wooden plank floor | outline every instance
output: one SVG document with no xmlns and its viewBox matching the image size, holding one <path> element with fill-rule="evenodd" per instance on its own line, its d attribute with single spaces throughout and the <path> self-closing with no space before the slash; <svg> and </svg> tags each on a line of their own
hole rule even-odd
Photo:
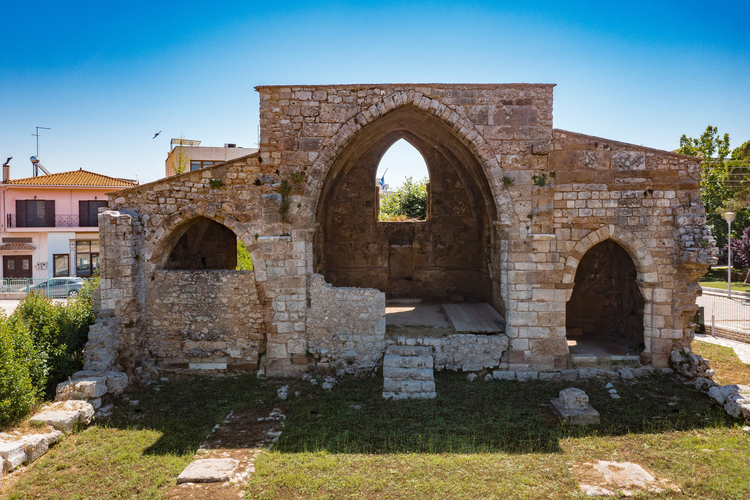
<svg viewBox="0 0 750 500">
<path fill-rule="evenodd" d="M 505 332 L 505 320 L 489 303 L 473 303 L 471 304 L 443 304 L 442 309 L 457 332 L 489 333 Z"/>
</svg>

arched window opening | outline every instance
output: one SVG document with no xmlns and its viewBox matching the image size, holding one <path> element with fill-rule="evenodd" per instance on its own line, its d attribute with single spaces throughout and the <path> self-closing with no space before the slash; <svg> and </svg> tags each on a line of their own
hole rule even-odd
<svg viewBox="0 0 750 500">
<path fill-rule="evenodd" d="M 393 144 L 382 157 L 378 166 L 376 176 L 379 199 L 378 219 L 382 221 L 391 221 L 424 220 L 428 219 L 429 203 L 429 174 L 425 160 L 418 150 L 403 138 Z"/>
<path fill-rule="evenodd" d="M 644 301 L 637 283 L 637 270 L 631 257 L 619 244 L 612 240 L 606 240 L 591 248 L 581 259 L 575 277 L 574 288 L 566 309 L 566 318 L 567 336 L 571 354 L 594 355 L 637 355 L 644 349 Z"/>
<path fill-rule="evenodd" d="M 207 218 L 200 217 L 190 225 L 174 246 L 168 258 L 164 268 L 168 270 L 204 270 L 214 269 L 236 270 L 238 265 L 237 252 L 237 239 L 234 233 L 225 226 Z"/>
</svg>

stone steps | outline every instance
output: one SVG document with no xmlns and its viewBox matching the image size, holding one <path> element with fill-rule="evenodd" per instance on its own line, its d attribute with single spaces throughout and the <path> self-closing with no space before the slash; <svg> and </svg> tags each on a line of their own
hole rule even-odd
<svg viewBox="0 0 750 500">
<path fill-rule="evenodd" d="M 384 382 L 383 397 L 387 399 L 403 399 L 412 398 L 427 399 L 436 397 L 434 377 L 433 347 L 429 346 L 401 346 L 393 345 L 387 347 L 383 363 L 383 370 Z"/>
</svg>

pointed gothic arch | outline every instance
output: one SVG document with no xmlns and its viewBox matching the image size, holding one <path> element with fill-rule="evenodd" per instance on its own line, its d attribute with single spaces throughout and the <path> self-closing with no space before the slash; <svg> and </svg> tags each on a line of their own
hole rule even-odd
<svg viewBox="0 0 750 500">
<path fill-rule="evenodd" d="M 474 301 L 492 301 L 492 275 L 499 276 L 499 263 L 492 263 L 490 255 L 493 223 L 498 218 L 495 199 L 483 165 L 450 126 L 432 114 L 414 106 L 401 106 L 371 122 L 350 139 L 332 162 L 320 187 L 315 216 L 320 225 L 314 238 L 314 271 L 323 273 L 333 285 L 377 288 L 393 297 L 417 297 L 429 300 L 447 300 L 458 298 Z M 377 166 L 384 153 L 401 138 L 407 141 L 424 157 L 430 177 L 429 220 L 397 225 L 377 220 L 378 196 L 375 182 Z M 409 247 L 390 248 L 388 243 L 394 231 L 406 232 L 414 243 Z M 308 194 L 317 192 L 311 188 Z"/>
</svg>

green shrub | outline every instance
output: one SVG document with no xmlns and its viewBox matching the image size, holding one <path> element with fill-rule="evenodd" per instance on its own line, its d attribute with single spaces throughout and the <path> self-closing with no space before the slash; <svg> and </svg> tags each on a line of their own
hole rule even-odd
<svg viewBox="0 0 750 500">
<path fill-rule="evenodd" d="M 83 363 L 83 349 L 87 340 L 89 326 L 95 319 L 92 294 L 98 285 L 99 279 L 93 279 L 86 283 L 78 295 L 70 299 L 67 304 L 55 304 L 52 300 L 41 294 L 31 293 L 19 305 L 11 316 L 10 321 L 16 329 L 26 328 L 30 332 L 34 345 L 38 351 L 45 353 L 47 362 L 48 373 L 44 380 L 37 378 L 33 379 L 33 383 L 50 397 L 54 395 L 56 385 L 65 380 L 76 371 L 81 370 Z"/>
<path fill-rule="evenodd" d="M 31 333 L 23 324 L 14 325 L 4 315 L 0 315 L 0 427 L 4 427 L 10 423 L 26 415 L 39 398 L 41 385 L 36 384 L 40 382 L 45 383 L 47 374 L 46 355 L 35 347 Z"/>
</svg>

